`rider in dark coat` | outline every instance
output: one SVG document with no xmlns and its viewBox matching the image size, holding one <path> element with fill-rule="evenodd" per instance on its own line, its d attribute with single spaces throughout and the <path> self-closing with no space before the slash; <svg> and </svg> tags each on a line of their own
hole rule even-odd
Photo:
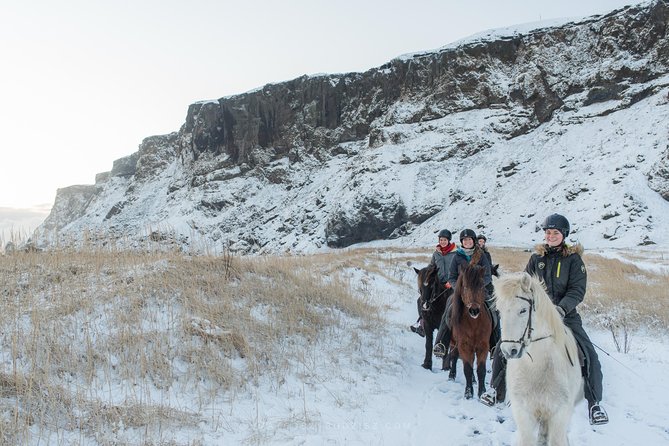
<svg viewBox="0 0 669 446">
<path fill-rule="evenodd" d="M 451 262 L 455 255 L 455 244 L 451 242 L 452 235 L 450 231 L 446 229 L 442 229 L 438 234 L 438 243 L 432 257 L 430 264 L 434 264 L 437 268 L 437 272 L 440 283 L 448 289 L 450 289 L 450 284 L 448 284 L 448 279 Z M 422 311 L 419 297 L 417 303 L 418 315 L 418 319 L 415 324 L 411 325 L 410 329 L 421 336 L 425 336 L 422 317 Z"/>
<path fill-rule="evenodd" d="M 482 234 L 478 234 L 477 239 L 478 246 L 483 250 L 485 256 L 487 257 L 488 261 L 492 267 L 493 263 L 491 258 L 491 254 L 486 246 L 487 240 L 486 236 Z"/>
<path fill-rule="evenodd" d="M 581 256 L 583 249 L 581 245 L 569 246 L 564 242 L 569 233 L 569 223 L 563 215 L 553 214 L 546 218 L 543 227 L 545 234 L 546 244 L 538 245 L 528 262 L 525 271 L 543 281 L 548 294 L 562 317 L 566 326 L 571 329 L 578 344 L 585 355 L 586 365 L 583 371 L 585 379 L 584 393 L 588 403 L 590 420 L 591 424 L 604 424 L 608 422 L 608 415 L 599 403 L 602 398 L 602 373 L 597 354 L 588 336 L 582 326 L 582 320 L 575 307 L 583 301 L 586 290 L 587 272 Z M 497 347 L 493 359 L 493 375 L 491 381 L 491 390 L 482 395 L 481 401 L 492 406 L 495 401 L 495 389 L 497 389 L 498 402 L 503 400 L 505 395 L 505 360 Z"/>
</svg>

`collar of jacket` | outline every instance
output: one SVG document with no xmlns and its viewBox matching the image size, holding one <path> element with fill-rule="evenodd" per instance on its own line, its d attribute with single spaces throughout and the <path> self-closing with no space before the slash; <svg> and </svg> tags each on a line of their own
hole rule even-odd
<svg viewBox="0 0 669 446">
<path fill-rule="evenodd" d="M 573 245 L 569 245 L 563 242 L 559 254 L 562 257 L 566 257 L 570 255 L 575 253 L 581 255 L 583 254 L 584 250 L 583 246 L 579 242 Z M 549 248 L 547 244 L 537 244 L 535 248 L 536 253 L 541 256 L 546 256 L 549 252 Z"/>
</svg>

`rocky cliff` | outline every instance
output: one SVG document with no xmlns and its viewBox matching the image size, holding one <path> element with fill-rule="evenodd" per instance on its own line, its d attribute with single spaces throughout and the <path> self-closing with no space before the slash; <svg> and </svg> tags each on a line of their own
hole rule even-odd
<svg viewBox="0 0 669 446">
<path fill-rule="evenodd" d="M 59 189 L 52 213 L 34 235 L 34 242 L 44 246 L 56 241 L 106 243 L 113 241 L 138 248 L 147 243 L 171 244 L 196 250 L 225 248 L 245 252 L 319 249 L 398 237 L 408 243 L 431 243 L 435 229 L 473 227 L 510 244 L 525 244 L 546 211 L 561 210 L 580 222 L 575 230 L 595 245 L 655 243 L 669 213 L 669 164 L 667 138 L 669 91 L 669 3 L 659 0 L 641 7 L 632 7 L 560 26 L 502 35 L 483 35 L 434 51 L 400 57 L 367 72 L 302 77 L 234 96 L 192 104 L 179 132 L 146 138 L 134 154 L 116 161 L 111 171 L 97 176 L 95 185 Z"/>
</svg>

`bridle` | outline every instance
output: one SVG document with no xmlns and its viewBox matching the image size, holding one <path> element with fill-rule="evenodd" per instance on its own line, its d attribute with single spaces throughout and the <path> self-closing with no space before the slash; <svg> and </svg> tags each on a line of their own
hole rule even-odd
<svg viewBox="0 0 669 446">
<path fill-rule="evenodd" d="M 517 343 L 522 345 L 520 346 L 526 347 L 532 342 L 536 342 L 550 337 L 553 335 L 548 335 L 533 339 L 532 338 L 533 329 L 532 324 L 532 312 L 535 311 L 535 304 L 534 300 L 521 296 L 516 295 L 515 297 L 522 300 L 526 301 L 529 305 L 529 313 L 526 326 L 524 331 L 521 337 L 517 340 L 506 340 L 502 339 L 500 342 L 500 346 L 503 343 Z"/>
<path fill-rule="evenodd" d="M 421 306 L 424 311 L 429 311 L 431 306 L 443 295 L 449 290 L 445 288 L 439 293 L 434 296 L 435 293 L 434 290 L 436 288 L 436 284 L 439 283 L 438 277 L 435 277 L 434 282 L 431 286 L 432 295 L 433 295 L 430 299 L 424 300 L 422 299 L 423 295 L 423 289 L 420 290 L 421 299 L 423 302 Z M 435 269 L 434 275 L 437 274 Z"/>
</svg>

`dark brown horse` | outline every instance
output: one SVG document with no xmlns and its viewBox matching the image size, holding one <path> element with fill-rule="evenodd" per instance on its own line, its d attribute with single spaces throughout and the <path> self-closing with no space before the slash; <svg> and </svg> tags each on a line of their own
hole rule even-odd
<svg viewBox="0 0 669 446">
<path fill-rule="evenodd" d="M 431 264 L 426 267 L 419 270 L 415 268 L 420 296 L 418 300 L 418 306 L 423 322 L 423 326 L 425 333 L 425 357 L 422 366 L 430 371 L 432 367 L 432 359 L 434 335 L 433 331 L 438 330 L 445 307 L 447 299 L 453 291 L 443 288 L 439 279 L 436 265 Z M 444 357 L 442 363 L 442 369 L 447 370 L 448 362 L 448 358 Z"/>
<path fill-rule="evenodd" d="M 452 299 L 451 318 L 452 341 L 453 347 L 450 354 L 451 360 L 449 378 L 455 379 L 457 360 L 459 355 L 463 362 L 463 367 L 466 380 L 465 398 L 470 399 L 473 395 L 473 364 L 476 357 L 477 369 L 478 391 L 479 398 L 485 391 L 486 361 L 489 349 L 489 342 L 492 329 L 492 322 L 485 304 L 486 292 L 484 286 L 484 279 L 485 269 L 477 265 L 469 265 L 460 271 Z"/>
</svg>

